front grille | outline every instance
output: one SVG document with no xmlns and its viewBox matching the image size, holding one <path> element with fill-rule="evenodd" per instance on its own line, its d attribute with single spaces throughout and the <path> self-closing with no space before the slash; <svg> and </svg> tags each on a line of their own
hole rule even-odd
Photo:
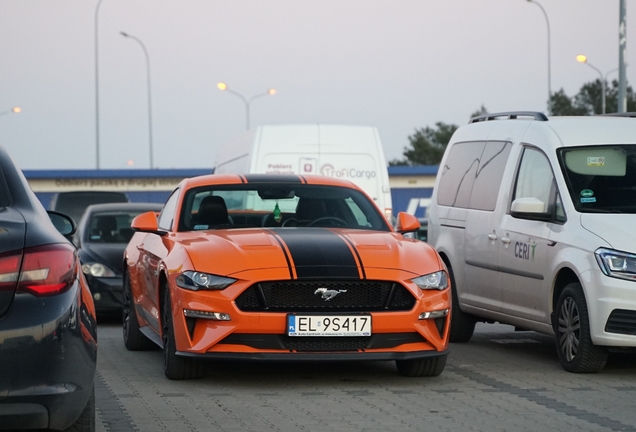
<svg viewBox="0 0 636 432">
<path fill-rule="evenodd" d="M 632 310 L 625 310 L 617 309 L 612 311 L 606 324 L 605 331 L 610 333 L 614 333 L 632 335 L 636 335 L 636 311 Z"/>
<path fill-rule="evenodd" d="M 286 335 L 266 334 L 230 334 L 218 343 L 222 344 L 243 345 L 258 349 L 300 351 L 357 351 L 371 349 L 380 349 L 393 348 L 405 344 L 426 342 L 424 338 L 417 332 L 408 333 L 380 333 L 367 337 L 291 337 Z"/>
<path fill-rule="evenodd" d="M 245 290 L 235 301 L 238 308 L 242 311 L 257 312 L 362 312 L 385 311 L 403 311 L 412 309 L 415 303 L 415 299 L 407 289 L 400 284 L 384 281 L 370 281 L 366 280 L 346 281 L 294 281 L 279 281 L 258 283 Z M 326 291 L 338 293 L 328 300 L 319 291 Z"/>
<path fill-rule="evenodd" d="M 281 336 L 282 342 L 286 349 L 294 351 L 355 351 L 367 348 L 371 337 L 299 337 Z"/>
</svg>

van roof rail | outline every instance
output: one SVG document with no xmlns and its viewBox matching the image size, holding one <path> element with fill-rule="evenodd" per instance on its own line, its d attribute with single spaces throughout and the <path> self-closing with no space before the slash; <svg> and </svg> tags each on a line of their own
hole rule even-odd
<svg viewBox="0 0 636 432">
<path fill-rule="evenodd" d="M 474 123 L 502 119 L 516 119 L 520 117 L 530 117 L 535 120 L 540 121 L 548 121 L 548 117 L 544 114 L 540 112 L 530 111 L 512 111 L 508 112 L 504 112 L 487 114 L 474 117 L 470 119 L 469 124 Z"/>
<path fill-rule="evenodd" d="M 611 113 L 601 114 L 601 116 L 620 117 L 625 117 L 636 118 L 636 112 L 626 112 L 622 113 Z"/>
</svg>

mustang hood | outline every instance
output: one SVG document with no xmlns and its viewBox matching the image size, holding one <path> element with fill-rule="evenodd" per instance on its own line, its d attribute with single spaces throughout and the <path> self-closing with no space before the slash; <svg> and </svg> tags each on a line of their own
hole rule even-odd
<svg viewBox="0 0 636 432">
<path fill-rule="evenodd" d="M 402 235 L 388 232 L 374 232 L 346 229 L 304 228 L 302 229 L 281 229 L 227 230 L 210 232 L 202 236 L 200 232 L 182 242 L 197 270 L 220 274 L 218 269 L 225 269 L 221 274 L 228 275 L 250 269 L 287 268 L 292 279 L 317 278 L 343 278 L 362 279 L 367 277 L 365 269 L 376 268 L 384 268 L 404 270 L 416 274 L 422 274 L 423 263 L 432 263 L 439 265 L 433 249 L 425 243 L 410 239 L 405 239 Z M 397 264 L 402 263 L 401 269 Z"/>
</svg>

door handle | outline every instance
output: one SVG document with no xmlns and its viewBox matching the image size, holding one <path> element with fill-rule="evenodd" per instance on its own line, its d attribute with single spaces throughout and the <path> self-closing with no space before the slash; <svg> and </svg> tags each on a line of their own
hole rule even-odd
<svg viewBox="0 0 636 432">
<path fill-rule="evenodd" d="M 490 239 L 488 240 L 496 241 L 498 237 L 494 232 L 490 234 L 487 235 L 489 236 L 486 236 Z"/>
<path fill-rule="evenodd" d="M 506 234 L 506 237 L 502 237 L 502 239 L 501 239 L 503 243 L 507 245 L 511 243 L 511 239 Z"/>
</svg>

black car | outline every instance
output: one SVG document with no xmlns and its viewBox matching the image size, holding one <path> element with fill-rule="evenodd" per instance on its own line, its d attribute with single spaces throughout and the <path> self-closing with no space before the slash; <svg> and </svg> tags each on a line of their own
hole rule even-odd
<svg viewBox="0 0 636 432">
<path fill-rule="evenodd" d="M 160 211 L 163 205 L 154 203 L 112 203 L 108 204 L 98 204 L 89 206 L 84 213 L 74 237 L 74 242 L 78 249 L 83 271 L 88 282 L 98 313 L 116 312 L 121 313 L 123 304 L 123 298 L 122 267 L 124 250 L 133 233 L 131 226 L 132 219 L 138 215 L 150 211 Z"/>
<path fill-rule="evenodd" d="M 53 212 L 47 213 L 30 188 L 21 171 L 17 169 L 5 150 L 0 145 L 0 429 L 40 429 L 86 431 L 95 431 L 95 412 L 94 385 L 97 351 L 94 305 L 75 248 L 65 236 L 71 236 L 76 226 L 68 216 Z"/>
<path fill-rule="evenodd" d="M 70 215 L 76 222 L 80 220 L 87 207 L 91 205 L 103 203 L 122 203 L 130 201 L 124 192 L 108 191 L 69 191 L 56 193 L 52 198 L 48 209 Z"/>
</svg>

